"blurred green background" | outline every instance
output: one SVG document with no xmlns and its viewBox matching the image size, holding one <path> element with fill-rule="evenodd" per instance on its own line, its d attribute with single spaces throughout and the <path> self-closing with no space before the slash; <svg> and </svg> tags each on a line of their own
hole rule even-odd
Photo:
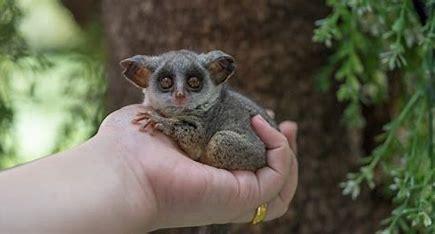
<svg viewBox="0 0 435 234">
<path fill-rule="evenodd" d="M 1 37 L 0 70 L 0 167 L 4 168 L 35 159 L 80 143 L 94 133 L 103 114 L 103 96 L 105 88 L 105 83 L 102 71 L 105 59 L 101 28 L 97 21 L 85 27 L 79 27 L 68 10 L 57 0 L 24 0 L 16 1 L 0 0 Z"/>
</svg>

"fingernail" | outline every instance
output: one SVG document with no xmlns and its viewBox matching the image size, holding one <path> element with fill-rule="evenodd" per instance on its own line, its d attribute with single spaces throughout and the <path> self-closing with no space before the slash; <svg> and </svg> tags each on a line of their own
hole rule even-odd
<svg viewBox="0 0 435 234">
<path fill-rule="evenodd" d="M 266 124 L 267 125 L 268 124 L 266 120 L 260 115 L 259 114 L 254 117 L 257 118 L 258 118 L 262 124 Z"/>
</svg>

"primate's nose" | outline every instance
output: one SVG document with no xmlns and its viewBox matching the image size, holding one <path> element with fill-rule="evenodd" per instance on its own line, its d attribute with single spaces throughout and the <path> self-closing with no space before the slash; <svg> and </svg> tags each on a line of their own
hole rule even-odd
<svg viewBox="0 0 435 234">
<path fill-rule="evenodd" d="M 174 94 L 173 102 L 177 105 L 181 106 L 185 104 L 186 100 L 186 96 L 184 92 L 179 90 L 176 90 Z"/>
<path fill-rule="evenodd" d="M 183 91 L 181 91 L 177 90 L 175 94 L 175 97 L 179 99 L 181 99 L 185 98 L 185 95 Z"/>
</svg>

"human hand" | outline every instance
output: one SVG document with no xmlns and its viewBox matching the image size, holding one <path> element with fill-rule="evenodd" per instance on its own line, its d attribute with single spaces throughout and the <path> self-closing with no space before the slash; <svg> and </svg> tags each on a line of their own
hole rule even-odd
<svg viewBox="0 0 435 234">
<path fill-rule="evenodd" d="M 258 205 L 268 202 L 268 213 L 265 220 L 277 218 L 285 213 L 296 189 L 297 183 L 296 138 L 296 124 L 289 122 L 283 122 L 280 126 L 281 133 L 272 128 L 261 117 L 257 116 L 252 119 L 252 124 L 256 132 L 266 145 L 268 166 L 255 172 L 245 171 L 230 171 L 219 169 L 190 160 L 168 137 L 156 132 L 154 136 L 138 131 L 137 126 L 130 123 L 142 105 L 131 105 L 114 112 L 107 117 L 101 126 L 96 138 L 105 139 L 108 147 L 113 147 L 112 152 L 121 152 L 121 156 L 125 159 L 125 164 L 132 172 L 124 179 L 137 181 L 137 186 L 128 190 L 139 195 L 145 201 L 140 209 L 145 213 L 149 213 L 148 230 L 172 227 L 205 225 L 215 223 L 231 223 L 250 222 Z"/>
</svg>

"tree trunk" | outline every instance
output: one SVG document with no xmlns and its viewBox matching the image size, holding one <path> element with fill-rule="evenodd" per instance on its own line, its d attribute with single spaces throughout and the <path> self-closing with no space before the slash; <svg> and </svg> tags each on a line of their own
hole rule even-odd
<svg viewBox="0 0 435 234">
<path fill-rule="evenodd" d="M 286 0 L 226 1 L 175 0 L 171 1 L 145 0 L 123 1 L 103 0 L 102 5 L 103 20 L 110 53 L 108 68 L 108 89 L 107 104 L 110 111 L 125 105 L 141 101 L 141 93 L 121 77 L 121 70 L 118 64 L 121 59 L 137 54 L 158 54 L 165 51 L 185 48 L 203 52 L 215 49 L 220 49 L 234 56 L 238 62 L 237 75 L 231 79 L 232 85 L 275 111 L 279 120 L 289 119 L 297 121 L 299 125 L 299 151 L 300 179 L 297 193 L 289 211 L 285 216 L 277 220 L 259 225 L 231 225 L 230 233 L 373 233 L 388 210 L 388 203 L 365 191 L 356 202 L 342 195 L 338 185 L 349 171 L 356 168 L 359 154 L 358 133 L 350 132 L 340 124 L 342 107 L 336 102 L 334 90 L 323 94 L 316 90 L 312 76 L 326 60 L 327 52 L 323 47 L 312 42 L 312 34 L 315 20 L 325 17 L 328 11 L 323 1 Z M 162 230 L 161 233 L 190 233 L 193 229 Z"/>
</svg>

